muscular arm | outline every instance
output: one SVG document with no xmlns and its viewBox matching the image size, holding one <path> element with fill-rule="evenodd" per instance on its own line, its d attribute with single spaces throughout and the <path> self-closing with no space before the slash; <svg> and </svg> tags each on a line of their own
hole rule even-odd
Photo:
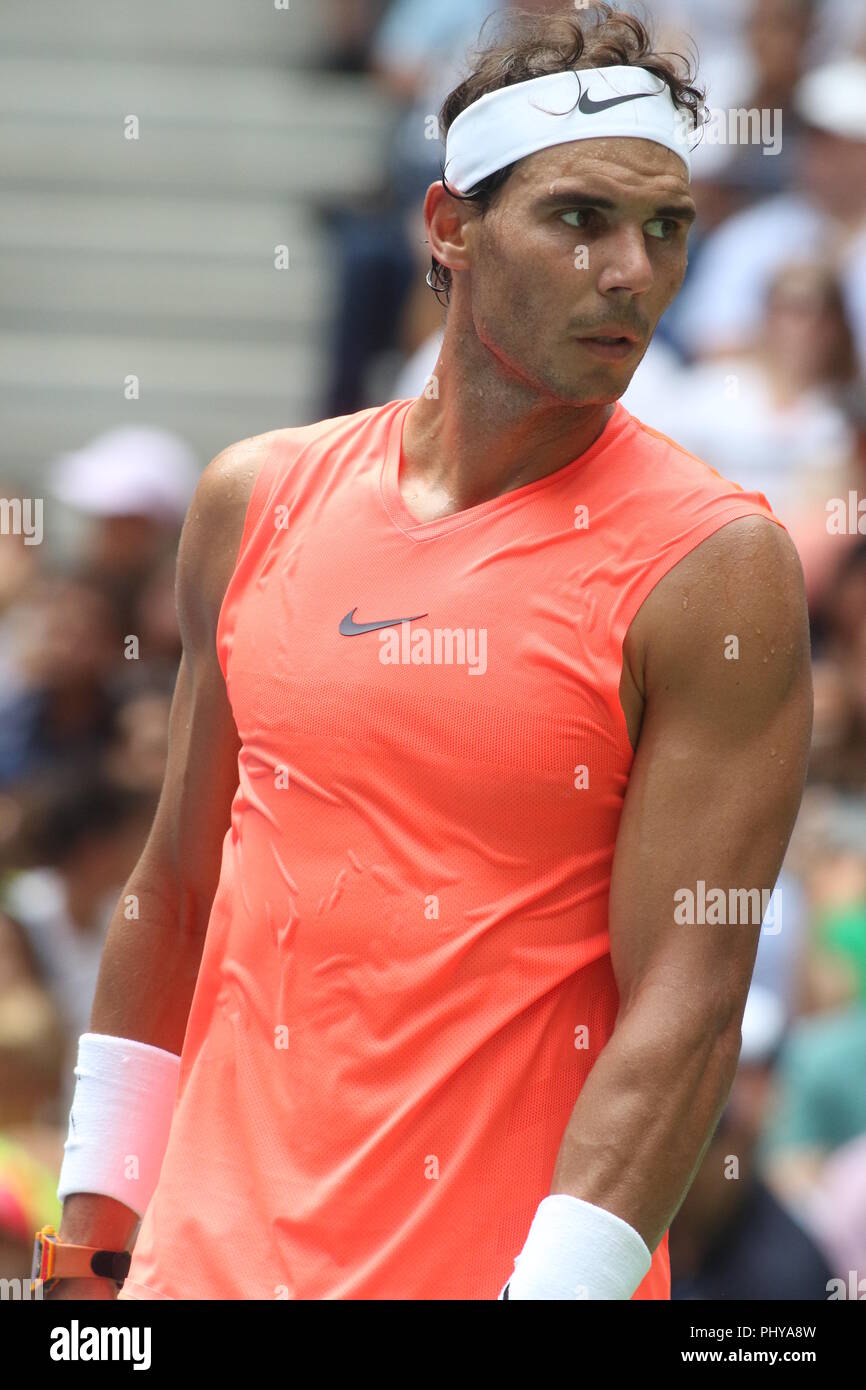
<svg viewBox="0 0 866 1390">
<path fill-rule="evenodd" d="M 180 1054 L 221 862 L 221 849 L 237 784 L 238 737 L 216 653 L 216 627 L 222 601 L 236 558 L 248 502 L 271 436 L 263 435 L 231 446 L 210 463 L 200 479 L 183 528 L 178 555 L 176 594 L 183 649 L 170 715 L 168 757 L 160 799 L 145 847 L 124 889 L 108 930 L 90 1021 L 90 1031 L 141 1041 Z M 60 1235 L 71 1242 L 125 1248 L 137 1221 L 135 1214 L 123 1204 L 103 1195 L 73 1194 L 65 1201 Z M 81 1284 L 89 1291 L 107 1281 L 64 1281 L 58 1286 L 61 1296 L 81 1296 Z M 127 919 L 124 910 L 131 894 L 138 900 L 138 917 Z"/>
<path fill-rule="evenodd" d="M 161 794 L 150 834 L 109 927 L 91 1017 L 91 1031 L 136 1039 L 180 1054 L 220 866 L 222 842 L 229 823 L 231 802 L 237 787 L 238 738 L 216 652 L 216 627 L 223 596 L 235 562 L 248 499 L 257 471 L 250 440 L 214 458 L 201 478 L 187 516 L 178 553 L 176 595 L 183 649 L 170 715 L 167 765 Z M 126 920 L 123 907 L 130 893 L 138 899 L 138 919 Z"/>
<path fill-rule="evenodd" d="M 674 893 L 703 881 L 709 888 L 773 890 L 799 806 L 807 762 L 812 707 L 807 618 L 799 560 L 787 534 L 767 519 L 746 518 L 729 524 L 700 545 L 655 587 L 631 627 L 628 650 L 639 655 L 637 679 L 645 697 L 644 715 L 617 839 L 610 894 L 611 955 L 620 998 L 616 1028 L 590 1073 L 568 1122 L 550 1192 L 571 1194 L 605 1208 L 629 1223 L 654 1250 L 685 1196 L 731 1088 L 741 1044 L 740 1027 L 759 937 L 760 925 L 676 925 Z M 732 636 L 740 643 L 738 660 L 724 657 Z"/>
</svg>

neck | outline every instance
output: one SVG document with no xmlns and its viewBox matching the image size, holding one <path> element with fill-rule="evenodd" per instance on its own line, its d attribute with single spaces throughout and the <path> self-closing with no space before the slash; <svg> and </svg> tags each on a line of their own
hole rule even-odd
<svg viewBox="0 0 866 1390">
<path fill-rule="evenodd" d="M 571 462 L 595 443 L 614 411 L 612 402 L 575 406 L 517 375 L 480 342 L 473 325 L 462 326 L 451 308 L 443 345 L 433 373 L 437 396 L 422 395 L 407 411 L 404 428 L 401 488 L 410 508 L 441 516 L 472 507 L 544 477 Z"/>
</svg>

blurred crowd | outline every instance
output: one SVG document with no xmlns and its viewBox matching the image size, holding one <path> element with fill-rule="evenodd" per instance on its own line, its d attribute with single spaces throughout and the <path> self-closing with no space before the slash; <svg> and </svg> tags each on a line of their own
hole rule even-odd
<svg viewBox="0 0 866 1390">
<path fill-rule="evenodd" d="M 728 1104 L 671 1233 L 673 1293 L 677 1299 L 866 1297 L 866 12 L 860 0 L 659 0 L 650 6 L 625 0 L 621 7 L 651 20 L 661 50 L 697 53 L 713 119 L 740 109 L 773 113 L 762 140 L 706 139 L 694 153 L 692 188 L 698 209 L 687 278 L 622 400 L 628 409 L 746 488 L 763 492 L 797 543 L 806 578 L 813 643 L 815 720 L 806 794 L 759 947 L 738 1072 Z M 0 1277 L 23 1272 L 36 1226 L 60 1217 L 55 1189 L 71 1094 L 76 1038 L 86 1029 L 106 925 L 148 830 L 162 782 L 169 705 L 180 651 L 172 588 L 179 528 L 201 464 L 181 440 L 156 427 L 120 427 L 51 463 L 51 545 L 0 537 Z M 339 286 L 331 365 L 318 414 L 335 415 L 423 392 L 438 355 L 445 313 L 424 279 L 430 263 L 421 210 L 425 190 L 442 172 L 435 118 L 487 16 L 508 4 L 477 0 L 330 0 L 326 70 L 382 87 L 394 109 L 385 182 L 359 204 L 321 210 L 333 237 Z M 562 3 L 523 2 L 520 9 L 558 10 Z"/>
<path fill-rule="evenodd" d="M 157 426 L 116 427 L 50 463 L 43 505 L 44 545 L 11 532 L 0 537 L 0 1278 L 26 1274 L 36 1225 L 58 1224 L 57 1179 L 72 1097 L 77 1039 L 88 1027 L 103 943 L 119 894 L 143 847 L 155 811 L 166 762 L 168 713 L 181 650 L 173 592 L 179 530 L 202 464 L 183 441 Z"/>
</svg>

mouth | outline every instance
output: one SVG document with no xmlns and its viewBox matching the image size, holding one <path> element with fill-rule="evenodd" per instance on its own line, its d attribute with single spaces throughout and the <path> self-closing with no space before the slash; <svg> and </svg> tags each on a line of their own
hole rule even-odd
<svg viewBox="0 0 866 1390">
<path fill-rule="evenodd" d="M 637 341 L 632 335 L 600 335 L 583 337 L 576 339 L 588 351 L 603 360 L 616 361 L 625 359 L 632 353 L 637 345 Z"/>
</svg>

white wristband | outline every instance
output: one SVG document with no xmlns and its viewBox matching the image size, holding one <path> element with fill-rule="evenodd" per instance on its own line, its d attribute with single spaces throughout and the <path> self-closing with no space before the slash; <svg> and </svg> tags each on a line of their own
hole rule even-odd
<svg viewBox="0 0 866 1390">
<path fill-rule="evenodd" d="M 61 1201 L 75 1192 L 106 1195 L 125 1204 L 141 1218 L 156 1187 L 169 1134 L 179 1075 L 180 1057 L 155 1046 L 110 1035 L 87 1033 L 80 1036 L 75 1074 L 77 1078 L 57 1193 Z"/>
<path fill-rule="evenodd" d="M 544 1199 L 538 1207 L 522 1252 L 516 1257 L 514 1273 L 499 1295 L 499 1299 L 538 1300 L 629 1300 L 650 1269 L 652 1255 L 639 1233 L 622 1219 L 602 1208 L 568 1194 L 554 1194 Z"/>
</svg>

